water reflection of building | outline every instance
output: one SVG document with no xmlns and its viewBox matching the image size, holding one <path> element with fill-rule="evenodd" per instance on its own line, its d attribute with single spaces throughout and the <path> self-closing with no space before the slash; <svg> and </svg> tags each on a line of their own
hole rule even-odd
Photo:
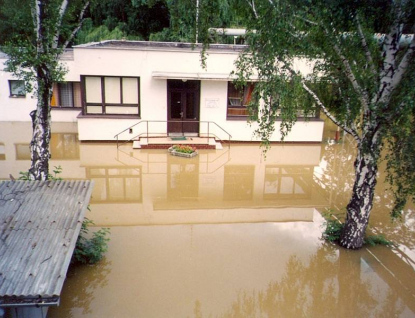
<svg viewBox="0 0 415 318">
<path fill-rule="evenodd" d="M 66 124 L 52 126 L 50 167 L 62 166 L 61 176 L 66 179 L 92 179 L 95 183 L 91 204 L 97 207 L 93 212 L 97 224 L 110 226 L 120 224 L 141 224 L 235 222 L 300 220 L 312 221 L 312 209 L 327 205 L 325 201 L 316 189 L 313 180 L 313 168 L 320 163 L 320 145 L 276 145 L 269 151 L 265 160 L 258 145 L 235 145 L 223 150 L 200 150 L 199 155 L 190 159 L 171 156 L 164 150 L 133 150 L 127 144 L 118 150 L 114 144 L 102 143 L 78 143 L 75 124 Z M 26 171 L 30 166 L 30 154 L 28 142 L 32 130 L 28 123 L 4 123 L 0 126 L 1 136 L 8 136 L 0 141 L 2 156 L 5 160 L 0 161 L 0 178 L 8 179 L 10 174 L 18 178 L 20 171 Z"/>
<path fill-rule="evenodd" d="M 26 122 L 1 122 L 0 127 L 0 179 L 9 179 L 10 174 L 17 178 L 20 172 L 27 171 L 30 167 L 30 150 L 29 142 L 31 138 L 32 132 L 31 124 Z M 54 167 L 60 166 L 64 168 L 61 176 L 66 179 L 85 179 L 85 173 L 84 169 L 80 169 L 80 163 L 79 144 L 76 132 L 77 128 L 75 123 L 53 123 L 50 145 L 51 155 L 51 159 L 49 163 L 51 173 Z"/>
<path fill-rule="evenodd" d="M 81 166 L 85 168 L 86 177 L 95 180 L 95 187 L 92 198 L 94 219 L 106 226 L 126 224 L 178 224 L 232 222 L 285 221 L 294 220 L 312 221 L 313 209 L 327 205 L 313 181 L 313 169 L 320 161 L 321 145 L 277 145 L 270 150 L 265 160 L 258 145 L 233 145 L 228 149 L 219 151 L 211 150 L 200 150 L 198 156 L 191 158 L 183 158 L 171 156 L 164 150 L 143 150 L 135 151 L 126 145 L 118 150 L 111 144 L 80 144 Z M 121 203 L 122 209 L 117 208 Z"/>
<path fill-rule="evenodd" d="M 138 203 L 142 202 L 141 166 L 124 168 L 116 167 L 106 167 L 86 168 L 86 175 L 87 179 L 95 180 L 95 185 L 92 198 L 91 203 L 125 203 L 134 202 Z"/>
<path fill-rule="evenodd" d="M 348 177 L 344 169 L 335 164 L 351 157 L 349 152 L 341 153 L 327 149 L 321 155 L 321 145 L 274 145 L 264 160 L 257 145 L 231 145 L 230 149 L 218 150 L 202 150 L 197 158 L 189 159 L 170 156 L 165 150 L 134 150 L 125 145 L 118 151 L 114 144 L 100 143 L 78 143 L 70 125 L 53 126 L 51 167 L 60 165 L 63 169 L 62 177 L 66 179 L 93 179 L 95 184 L 89 217 L 99 226 L 114 226 L 114 231 L 127 232 L 126 228 L 117 228 L 116 225 L 200 224 L 192 227 L 165 227 L 171 230 L 199 228 L 196 236 L 200 241 L 183 241 L 183 246 L 174 241 L 174 246 L 183 250 L 186 244 L 206 249 L 206 242 L 201 238 L 209 235 L 210 228 L 201 224 L 246 222 L 246 228 L 258 226 L 258 233 L 269 227 L 264 236 L 275 237 L 274 243 L 284 238 L 284 233 L 290 233 L 286 246 L 302 245 L 310 241 L 301 236 L 316 225 L 316 209 L 329 206 L 332 198 L 339 203 L 339 195 L 344 192 Z M 344 279 L 339 285 L 339 290 L 349 286 L 350 280 L 335 269 L 345 262 L 344 256 L 351 255 L 353 263 L 359 267 L 357 281 L 371 279 L 375 282 L 371 291 L 389 285 L 393 297 L 383 296 L 379 299 L 397 300 L 395 304 L 404 304 L 414 313 L 414 272 L 397 248 L 389 249 L 378 248 L 351 253 L 343 250 L 341 257 L 322 251 L 324 264 L 317 263 L 316 266 L 325 268 L 321 275 L 328 278 L 327 284 L 338 279 Z M 0 179 L 8 179 L 10 173 L 16 176 L 30 166 L 30 159 L 23 155 L 31 134 L 30 124 L 2 123 L 0 127 Z M 305 283 L 314 286 L 316 271 L 313 262 L 307 260 L 303 263 L 308 274 L 294 273 L 291 277 L 295 282 L 310 277 Z M 244 229 L 236 241 L 234 232 L 226 232 L 228 236 L 208 237 L 216 240 L 211 245 L 213 251 L 222 241 L 234 239 L 236 243 L 232 247 L 237 249 L 246 233 Z M 257 244 L 245 254 L 248 260 L 264 254 L 260 247 L 266 244 L 256 236 Z M 229 256 L 229 268 L 237 268 L 239 257 L 232 262 Z M 315 179 L 317 166 L 324 167 L 319 180 Z M 245 228 L 245 224 L 220 224 L 221 228 L 228 226 Z M 280 262 L 282 254 L 279 250 L 274 256 L 275 263 Z M 350 302 L 340 300 L 333 312 Z M 259 224 L 259 222 L 302 221 L 295 223 L 275 223 Z M 149 285 L 153 282 L 158 273 L 148 277 Z M 128 234 L 141 232 L 130 226 Z M 248 276 L 248 272 L 238 272 L 238 278 Z M 414 236 L 408 231 L 405 244 Z M 163 235 L 156 235 L 144 243 L 151 242 Z M 125 235 L 125 243 L 133 241 L 130 236 Z M 166 250 L 155 250 L 154 255 L 159 255 Z M 184 271 L 183 279 L 189 275 L 189 271 Z M 303 282 L 298 291 L 305 291 Z M 297 287 L 288 281 L 287 287 Z M 257 269 L 261 262 L 251 265 Z M 396 231 L 390 228 L 388 234 Z M 165 275 L 172 276 L 167 270 Z M 345 272 L 341 266 L 341 273 Z M 387 202 L 380 204 L 386 206 Z"/>
</svg>

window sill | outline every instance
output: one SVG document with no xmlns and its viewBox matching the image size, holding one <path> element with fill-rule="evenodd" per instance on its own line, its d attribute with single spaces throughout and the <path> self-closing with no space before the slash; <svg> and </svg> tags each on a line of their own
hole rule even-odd
<svg viewBox="0 0 415 318">
<path fill-rule="evenodd" d="M 77 118 L 86 118 L 113 119 L 140 119 L 142 118 L 138 115 L 122 115 L 110 114 L 112 115 L 106 114 L 82 114 L 82 113 L 78 115 Z"/>
<path fill-rule="evenodd" d="M 14 98 L 12 99 L 19 98 L 26 98 L 26 95 L 10 95 L 9 98 Z"/>
<path fill-rule="evenodd" d="M 81 111 L 82 109 L 82 107 L 63 107 L 55 106 L 51 106 L 51 110 L 68 111 L 72 110 L 73 111 Z"/>
<path fill-rule="evenodd" d="M 248 115 L 238 115 L 240 116 L 232 115 L 228 115 L 226 119 L 232 121 L 246 121 L 250 118 L 249 117 Z"/>
</svg>

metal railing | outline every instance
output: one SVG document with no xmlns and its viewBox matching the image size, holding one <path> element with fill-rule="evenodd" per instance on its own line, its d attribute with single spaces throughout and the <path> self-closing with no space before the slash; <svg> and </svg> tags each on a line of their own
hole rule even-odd
<svg viewBox="0 0 415 318">
<path fill-rule="evenodd" d="M 180 120 L 174 121 L 152 120 L 142 120 L 128 127 L 115 135 L 113 139 L 116 139 L 118 149 L 120 141 L 119 139 L 120 135 L 127 132 L 132 133 L 134 128 L 144 125 L 141 132 L 128 139 L 122 141 L 126 143 L 136 140 L 140 138 L 163 137 L 168 137 L 169 133 L 167 131 L 163 132 L 152 132 L 149 125 L 158 123 L 161 124 L 165 123 L 166 125 L 169 123 L 195 123 L 199 124 L 199 132 L 197 133 L 199 138 L 213 138 L 220 142 L 225 141 L 216 134 L 212 132 L 213 125 L 215 127 L 226 136 L 229 146 L 232 136 L 227 131 L 215 122 L 207 121 L 184 121 Z M 206 132 L 201 129 L 202 125 L 200 124 L 206 124 L 207 126 Z M 186 132 L 180 132 L 184 135 Z"/>
</svg>

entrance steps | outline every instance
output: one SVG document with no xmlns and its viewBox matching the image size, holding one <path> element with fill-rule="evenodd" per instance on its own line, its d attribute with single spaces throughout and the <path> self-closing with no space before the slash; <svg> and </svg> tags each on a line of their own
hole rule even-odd
<svg viewBox="0 0 415 318">
<path fill-rule="evenodd" d="M 196 147 L 198 149 L 223 149 L 222 144 L 213 138 L 205 138 L 185 136 L 186 137 L 157 137 L 139 138 L 139 140 L 133 141 L 133 149 L 166 149 L 174 145 L 187 145 Z"/>
</svg>

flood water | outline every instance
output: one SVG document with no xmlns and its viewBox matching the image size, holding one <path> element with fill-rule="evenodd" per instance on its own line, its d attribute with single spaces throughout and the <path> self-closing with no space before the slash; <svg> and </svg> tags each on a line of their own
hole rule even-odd
<svg viewBox="0 0 415 318">
<path fill-rule="evenodd" d="M 162 317 L 217 318 L 259 317 L 415 317 L 415 209 L 411 204 L 406 208 L 401 222 L 391 222 L 388 214 L 391 207 L 391 196 L 380 175 L 369 231 L 383 234 L 395 243 L 393 247 L 369 247 L 353 252 L 321 241 L 323 213 L 328 210 L 343 215 L 352 188 L 354 151 L 350 141 L 343 139 L 338 143 L 331 142 L 334 132 L 327 127 L 323 144 L 274 144 L 264 159 L 257 144 L 234 144 L 221 150 L 200 150 L 198 156 L 190 159 L 171 156 L 164 150 L 133 150 L 129 144 L 118 148 L 112 143 L 78 143 L 75 124 L 58 124 L 53 126 L 51 167 L 61 165 L 63 179 L 91 179 L 95 182 L 90 211 L 87 216 L 99 227 L 111 227 L 111 238 L 106 256 L 98 265 L 71 267 L 64 286 L 59 307 L 50 308 L 48 318 L 115 317 Z M 0 179 L 9 179 L 9 172 L 16 177 L 30 166 L 28 147 L 30 139 L 30 123 L 0 123 Z"/>
</svg>

